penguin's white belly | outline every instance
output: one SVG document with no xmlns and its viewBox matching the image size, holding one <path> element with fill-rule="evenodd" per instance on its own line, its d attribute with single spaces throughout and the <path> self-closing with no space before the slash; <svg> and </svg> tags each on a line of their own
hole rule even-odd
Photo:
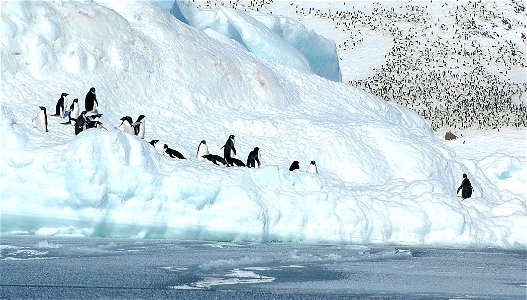
<svg viewBox="0 0 527 300">
<path fill-rule="evenodd" d="M 46 132 L 46 128 L 45 115 L 39 113 L 36 117 L 32 119 L 33 124 L 34 122 L 35 127 L 42 131 Z"/>
<path fill-rule="evenodd" d="M 135 134 L 134 130 L 128 122 L 124 122 L 119 126 L 119 130 L 129 133 L 133 135 Z"/>
<path fill-rule="evenodd" d="M 143 139 L 145 134 L 145 123 L 141 123 L 139 126 L 139 130 L 138 135 L 139 138 Z"/>
<path fill-rule="evenodd" d="M 201 145 L 199 148 L 198 152 L 197 157 L 198 160 L 204 162 L 209 161 L 201 156 L 205 155 L 209 155 L 208 147 L 205 145 Z"/>
</svg>

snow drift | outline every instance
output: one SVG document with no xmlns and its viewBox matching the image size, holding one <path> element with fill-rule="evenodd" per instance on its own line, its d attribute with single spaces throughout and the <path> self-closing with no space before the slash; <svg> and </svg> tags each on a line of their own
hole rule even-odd
<svg viewBox="0 0 527 300">
<path fill-rule="evenodd" d="M 524 201 L 513 196 L 505 199 L 477 165 L 457 162 L 454 153 L 435 138 L 430 126 L 409 110 L 382 100 L 361 90 L 257 57 L 235 43 L 211 38 L 201 30 L 186 25 L 152 3 L 103 1 L 91 2 L 2 2 L 2 102 L 0 112 L 2 233 L 227 240 L 368 243 L 439 244 L 443 245 L 525 247 L 524 227 L 527 211 Z M 52 109 L 62 91 L 82 101 L 90 86 L 96 87 L 103 122 L 108 130 L 90 129 L 75 137 L 72 126 L 61 125 L 62 119 L 49 116 L 49 133 L 40 132 L 30 124 L 40 104 Z M 259 169 L 223 167 L 198 162 L 194 155 L 200 140 L 206 140 L 212 153 L 221 154 L 221 147 L 230 134 L 235 134 L 238 158 L 243 160 L 256 145 L 261 149 L 263 166 Z M 116 129 L 121 117 L 146 115 L 147 125 L 145 141 Z M 454 194 L 463 173 L 467 173 L 474 183 L 473 206 L 460 201 Z M 169 160 L 147 142 L 155 138 L 184 154 L 187 160 Z M 309 174 L 304 171 L 311 160 L 318 162 L 319 174 Z M 289 173 L 288 166 L 294 160 L 300 161 L 301 170 Z M 255 35 L 252 40 L 261 43 L 269 35 Z"/>
</svg>

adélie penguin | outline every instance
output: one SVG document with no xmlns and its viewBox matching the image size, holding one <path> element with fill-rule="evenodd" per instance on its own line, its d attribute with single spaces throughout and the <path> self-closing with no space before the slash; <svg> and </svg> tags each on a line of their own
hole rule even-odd
<svg viewBox="0 0 527 300">
<path fill-rule="evenodd" d="M 236 155 L 236 150 L 234 145 L 235 143 L 235 137 L 234 135 L 230 135 L 224 146 L 221 147 L 224 148 L 224 158 L 227 163 L 229 166 L 234 165 L 234 163 L 231 159 L 232 157 Z"/>
<path fill-rule="evenodd" d="M 48 132 L 48 122 L 47 117 L 46 108 L 42 106 L 38 107 L 40 108 L 39 113 L 38 111 L 37 116 L 32 119 L 33 124 L 34 122 L 35 127 L 44 132 Z"/>
<path fill-rule="evenodd" d="M 68 119 L 69 118 L 68 122 L 62 123 L 61 124 L 67 125 L 69 124 L 74 125 L 76 120 L 80 114 L 80 109 L 78 101 L 78 98 L 75 98 L 70 106 L 69 112 L 67 114 L 69 115 Z"/>
<path fill-rule="evenodd" d="M 297 161 L 292 161 L 294 162 L 290 165 L 289 170 L 289 171 L 293 171 L 299 169 L 299 162 Z"/>
<path fill-rule="evenodd" d="M 76 118 L 75 123 L 75 135 L 77 135 L 87 128 L 88 121 L 89 121 L 86 116 L 86 111 L 84 111 Z"/>
<path fill-rule="evenodd" d="M 132 125 L 133 123 L 132 118 L 128 116 L 126 116 L 119 119 L 122 121 L 118 128 L 119 130 L 135 135 L 135 131 Z"/>
<path fill-rule="evenodd" d="M 67 99 L 66 97 L 70 94 L 64 93 L 62 93 L 56 105 L 56 111 L 54 115 L 51 116 L 57 116 L 63 118 L 65 117 L 65 113 L 67 104 Z"/>
<path fill-rule="evenodd" d="M 144 115 L 140 115 L 135 123 L 131 124 L 133 125 L 135 136 L 136 134 L 139 138 L 143 139 L 145 134 L 145 117 Z"/>
<path fill-rule="evenodd" d="M 259 168 L 260 166 L 259 152 L 259 148 L 255 146 L 254 150 L 249 153 L 247 160 L 247 167 L 252 168 Z"/>
<path fill-rule="evenodd" d="M 203 162 L 207 160 L 202 156 L 207 155 L 209 155 L 208 145 L 207 145 L 205 140 L 202 140 L 198 146 L 197 153 L 197 155 L 196 156 L 198 161 L 202 161 Z"/>
<path fill-rule="evenodd" d="M 102 114 L 93 114 L 95 115 L 88 116 L 86 117 L 87 121 L 86 129 L 93 128 L 103 129 L 107 130 L 102 124 L 102 123 L 100 120 Z"/>
<path fill-rule="evenodd" d="M 308 166 L 307 171 L 308 173 L 317 174 L 318 172 L 317 168 L 316 163 L 315 161 L 311 161 L 310 165 Z"/>
<path fill-rule="evenodd" d="M 181 154 L 181 153 L 176 150 L 169 148 L 167 144 L 164 144 L 164 153 L 171 158 L 184 159 L 186 158 Z"/>
<path fill-rule="evenodd" d="M 222 157 L 218 155 L 212 154 L 202 155 L 206 162 L 212 163 L 216 165 L 221 165 L 218 163 L 221 163 L 223 165 L 227 165 L 227 164 L 226 160 Z"/>
</svg>

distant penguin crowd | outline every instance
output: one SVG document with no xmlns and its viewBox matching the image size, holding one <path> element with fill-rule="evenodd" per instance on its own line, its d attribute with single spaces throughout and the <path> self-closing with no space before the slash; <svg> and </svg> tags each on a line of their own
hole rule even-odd
<svg viewBox="0 0 527 300">
<path fill-rule="evenodd" d="M 69 93 L 62 92 L 57 102 L 55 108 L 55 114 L 50 116 L 68 120 L 65 122 L 61 122 L 62 125 L 72 125 L 74 128 L 74 134 L 78 135 L 85 130 L 93 128 L 108 130 L 103 124 L 101 120 L 103 114 L 98 111 L 99 103 L 96 96 L 96 91 L 94 87 L 91 87 L 85 97 L 85 103 L 84 110 L 81 111 L 78 98 L 75 98 L 67 110 Z M 235 146 L 235 135 L 229 135 L 225 143 L 221 148 L 223 151 L 223 156 L 210 153 L 205 139 L 199 143 L 196 154 L 196 159 L 201 162 L 230 167 L 236 167 L 261 168 L 260 147 L 255 147 L 249 153 L 245 163 L 236 157 L 237 153 Z M 137 137 L 144 140 L 146 129 L 145 115 L 140 114 L 134 123 L 131 116 L 125 116 L 120 119 L 120 125 L 114 128 Z M 159 140 L 153 139 L 148 143 L 169 159 L 180 160 L 186 159 L 182 153 L 170 147 L 165 142 L 161 148 Z M 47 109 L 43 106 L 39 106 L 38 114 L 31 120 L 35 127 L 41 131 L 48 132 L 48 120 Z M 318 173 L 315 161 L 311 161 L 306 170 L 307 173 L 317 174 Z M 293 171 L 300 169 L 299 162 L 295 160 L 288 170 Z"/>
<path fill-rule="evenodd" d="M 396 7 L 378 2 L 370 2 L 367 10 L 365 4 L 360 1 L 343 1 L 337 10 L 325 4 L 323 9 L 317 9 L 315 1 L 289 2 L 299 20 L 318 18 L 331 25 L 345 37 L 337 46 L 338 53 L 362 52 L 372 39 L 378 44 L 377 37 L 381 36 L 391 43 L 389 52 L 384 55 L 383 64 L 375 68 L 373 74 L 364 79 L 350 79 L 347 84 L 366 90 L 383 99 L 397 103 L 414 111 L 427 121 L 435 131 L 443 128 L 466 129 L 498 129 L 504 127 L 527 128 L 527 106 L 525 102 L 527 83 L 525 72 L 520 70 L 527 67 L 526 58 L 526 45 L 525 1 L 504 1 L 503 7 L 507 7 L 508 13 L 502 11 L 491 1 L 464 1 L 443 1 L 440 8 L 441 16 L 435 16 L 432 1 L 412 2 L 402 2 Z M 243 0 L 221 1 L 206 0 L 202 1 L 193 1 L 198 8 L 209 9 L 224 6 L 244 11 L 253 10 L 273 13 L 273 0 Z M 520 76 L 522 80 L 512 80 Z"/>
</svg>

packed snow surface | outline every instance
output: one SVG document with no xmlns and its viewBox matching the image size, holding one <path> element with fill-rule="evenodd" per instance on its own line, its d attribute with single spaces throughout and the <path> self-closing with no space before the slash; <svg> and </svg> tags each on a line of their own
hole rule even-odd
<svg viewBox="0 0 527 300">
<path fill-rule="evenodd" d="M 428 124 L 413 112 L 343 83 L 336 82 L 256 56 L 240 45 L 187 25 L 153 3 L 138 1 L 54 2 L 2 2 L 2 99 L 0 115 L 1 234 L 19 234 L 196 239 L 223 241 L 276 241 L 450 245 L 466 247 L 526 247 L 525 131 L 513 131 L 500 143 L 509 143 L 514 148 L 505 153 L 488 151 L 488 155 L 474 159 L 455 149 L 484 153 L 478 139 L 465 136 L 465 143 L 447 144 L 436 137 Z M 61 92 L 69 93 L 69 104 L 76 97 L 84 108 L 84 97 L 91 86 L 95 87 L 104 129 L 89 129 L 75 136 L 73 126 L 60 124 L 68 120 L 51 116 Z M 243 161 L 254 147 L 260 147 L 262 167 L 258 168 L 228 167 L 202 163 L 195 158 L 200 140 L 205 140 L 212 154 L 223 155 L 222 147 L 230 134 L 235 135 L 236 157 Z M 125 115 L 135 119 L 141 114 L 146 116 L 145 140 L 116 129 Z M 474 186 L 473 197 L 463 201 L 455 194 L 465 172 Z M 147 142 L 154 139 L 180 152 L 188 159 L 172 160 Z M 40 105 L 48 108 L 48 132 L 42 132 L 32 124 Z M 251 26 L 250 16 L 230 11 L 239 21 L 236 26 Z M 251 28 L 252 41 L 269 38 L 265 32 Z M 318 167 L 318 174 L 306 173 L 307 165 L 314 160 Z M 289 165 L 296 159 L 301 169 L 290 172 Z"/>
</svg>

